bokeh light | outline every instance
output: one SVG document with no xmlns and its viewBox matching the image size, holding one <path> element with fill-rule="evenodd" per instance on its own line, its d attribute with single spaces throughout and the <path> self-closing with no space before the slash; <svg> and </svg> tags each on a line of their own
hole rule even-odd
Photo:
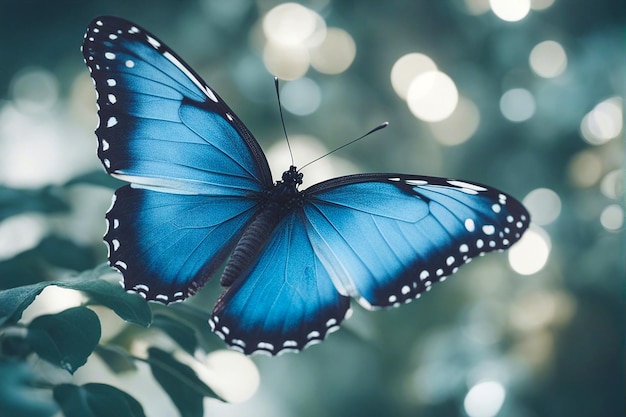
<svg viewBox="0 0 626 417">
<path fill-rule="evenodd" d="M 406 100 L 408 95 L 409 88 L 413 80 L 422 73 L 430 71 L 436 71 L 437 67 L 433 60 L 426 55 L 419 53 L 409 53 L 399 58 L 392 67 L 391 74 L 391 83 L 393 88 L 397 95 Z"/>
<path fill-rule="evenodd" d="M 511 268 L 521 275 L 531 275 L 536 273 L 543 269 L 547 262 L 551 251 L 551 242 L 547 233 L 542 229 L 531 224 L 531 226 L 522 237 L 508 252 L 508 258 Z"/>
<path fill-rule="evenodd" d="M 535 100 L 532 94 L 528 90 L 520 88 L 515 88 L 507 91 L 503 94 L 500 100 L 500 109 L 503 115 L 509 120 L 513 122 L 521 122 L 530 119 L 534 114 L 536 107 Z"/>
<path fill-rule="evenodd" d="M 297 3 L 288 2 L 278 5 L 270 10 L 263 19 L 263 30 L 268 41 L 272 43 L 287 46 L 299 46 L 313 38 L 316 31 L 325 31 L 325 26 L 319 23 L 324 21 L 313 11 Z"/>
<path fill-rule="evenodd" d="M 329 74 L 338 74 L 348 69 L 353 62 L 356 55 L 356 43 L 350 34 L 341 28 L 328 28 L 323 17 L 317 12 L 297 3 L 289 2 L 277 5 L 268 11 L 262 19 L 262 26 L 265 42 L 263 46 L 263 60 L 268 71 L 282 79 L 292 80 L 304 76 L 311 66 L 320 73 Z"/>
<path fill-rule="evenodd" d="M 624 210 L 620 205 L 616 204 L 610 204 L 602 210 L 600 217 L 600 222 L 605 229 L 612 232 L 619 231 L 622 229 L 624 222 Z"/>
<path fill-rule="evenodd" d="M 310 63 L 310 56 L 308 51 L 305 47 L 298 45 L 291 45 L 287 46 L 275 43 L 268 42 L 264 47 L 263 56 L 264 63 L 269 72 L 282 79 L 291 80 L 304 76 L 308 70 Z"/>
<path fill-rule="evenodd" d="M 490 0 L 489 3 L 494 14 L 499 18 L 505 21 L 512 22 L 520 21 L 527 16 L 530 10 L 530 0 Z"/>
<path fill-rule="evenodd" d="M 461 144 L 465 142 L 471 138 L 479 127 L 480 119 L 480 113 L 474 102 L 467 98 L 459 95 L 458 103 L 454 111 L 449 117 L 442 121 L 429 123 L 429 127 L 435 138 L 441 144 L 448 146 L 453 146 Z"/>
<path fill-rule="evenodd" d="M 464 407 L 465 411 L 469 417 L 494 417 L 500 410 L 505 400 L 506 392 L 503 386 L 499 382 L 491 381 L 485 381 L 474 385 L 468 392 L 464 400 Z"/>
<path fill-rule="evenodd" d="M 228 402 L 235 403 L 246 401 L 256 393 L 260 384 L 260 374 L 254 362 L 248 357 L 234 351 L 222 349 L 214 351 L 208 354 L 204 361 L 210 375 L 211 387 L 223 398 Z"/>
<path fill-rule="evenodd" d="M 583 118 L 580 127 L 581 134 L 584 140 L 593 145 L 601 145 L 619 136 L 623 129 L 623 100 L 619 97 L 612 97 L 599 103 L 588 113 Z"/>
<path fill-rule="evenodd" d="M 549 224 L 557 219 L 561 211 L 561 200 L 557 193 L 547 188 L 539 188 L 530 192 L 523 200 L 524 206 L 529 210 L 533 223 L 541 226 Z"/>
<path fill-rule="evenodd" d="M 38 68 L 29 68 L 17 74 L 10 85 L 14 103 L 21 112 L 34 114 L 49 110 L 57 103 L 59 92 L 58 81 L 52 73 L 44 69 Z"/>
<path fill-rule="evenodd" d="M 472 15 L 480 15 L 485 13 L 490 10 L 489 0 L 464 0 L 464 4 L 467 12 Z"/>
<path fill-rule="evenodd" d="M 322 97 L 320 88 L 316 82 L 309 78 L 304 77 L 284 83 L 281 88 L 281 103 L 286 110 L 294 114 L 302 116 L 310 114 L 317 110 L 321 102 Z"/>
<path fill-rule="evenodd" d="M 553 5 L 555 0 L 531 0 L 531 9 L 536 10 L 543 10 L 548 8 L 552 6 Z"/>
<path fill-rule="evenodd" d="M 449 76 L 442 72 L 438 71 L 427 71 L 417 76 L 410 84 L 407 96 L 407 103 L 412 113 L 419 119 L 430 122 L 438 122 L 447 118 L 452 114 L 456 107 L 458 102 L 458 92 L 455 83 Z"/>
<path fill-rule="evenodd" d="M 323 41 L 317 46 L 311 50 L 311 66 L 321 73 L 330 74 L 338 74 L 350 67 L 356 55 L 356 45 L 351 35 L 347 32 L 338 28 L 328 28 Z"/>
<path fill-rule="evenodd" d="M 529 63 L 532 70 L 538 75 L 545 78 L 552 78 L 560 75 L 567 69 L 567 56 L 564 49 L 558 42 L 551 40 L 547 40 L 536 45 L 531 51 L 529 58 Z"/>
<path fill-rule="evenodd" d="M 615 199 L 619 198 L 623 195 L 624 187 L 624 177 L 625 173 L 623 169 L 617 169 L 607 173 L 602 179 L 600 185 L 600 189 L 603 194 L 608 198 Z"/>
<path fill-rule="evenodd" d="M 591 187 L 599 181 L 603 172 L 603 163 L 601 158 L 597 153 L 592 150 L 583 150 L 574 155 L 571 159 L 568 166 L 568 175 L 571 182 L 575 185 L 582 188 Z"/>
</svg>

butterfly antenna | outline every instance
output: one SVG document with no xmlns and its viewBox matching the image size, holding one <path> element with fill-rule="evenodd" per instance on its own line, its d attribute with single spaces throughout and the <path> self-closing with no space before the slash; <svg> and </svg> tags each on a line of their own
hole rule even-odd
<svg viewBox="0 0 626 417">
<path fill-rule="evenodd" d="M 363 135 L 343 145 L 342 145 L 335 149 L 313 160 L 302 166 L 299 170 L 301 170 L 315 162 L 348 146 L 388 126 L 390 122 L 384 122 L 379 125 L 373 129 L 372 129 Z"/>
<path fill-rule="evenodd" d="M 291 159 L 291 164 L 293 167 L 294 163 L 294 160 L 292 151 L 288 137 L 285 125 L 282 108 L 279 89 L 279 82 L 278 77 L 275 76 L 274 79 L 276 94 L 278 102 L 279 112 L 282 126 L 285 137 L 290 155 Z"/>
</svg>

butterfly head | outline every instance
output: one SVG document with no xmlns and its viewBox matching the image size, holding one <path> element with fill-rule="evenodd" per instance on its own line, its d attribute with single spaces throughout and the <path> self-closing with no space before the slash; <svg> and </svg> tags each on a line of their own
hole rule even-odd
<svg viewBox="0 0 626 417">
<path fill-rule="evenodd" d="M 287 184 L 293 184 L 296 188 L 302 184 L 303 180 L 303 174 L 297 171 L 296 167 L 292 165 L 288 171 L 283 172 L 282 177 L 282 183 Z"/>
</svg>

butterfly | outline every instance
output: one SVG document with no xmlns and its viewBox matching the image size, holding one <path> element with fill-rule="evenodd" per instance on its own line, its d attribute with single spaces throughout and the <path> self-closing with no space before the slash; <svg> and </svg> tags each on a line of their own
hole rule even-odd
<svg viewBox="0 0 626 417">
<path fill-rule="evenodd" d="M 217 301 L 209 319 L 210 328 L 232 348 L 247 354 L 259 352 L 273 355 L 287 351 L 299 351 L 322 340 L 350 314 L 352 297 L 368 310 L 402 305 L 418 297 L 475 257 L 491 251 L 507 249 L 520 238 L 529 225 L 530 215 L 518 200 L 494 188 L 461 180 L 395 173 L 359 174 L 333 178 L 300 191 L 303 175 L 292 165 L 274 183 L 265 155 L 251 132 L 213 89 L 158 38 L 134 23 L 115 17 L 104 16 L 91 21 L 81 48 L 96 89 L 99 121 L 96 131 L 99 157 L 107 173 L 129 183 L 116 191 L 106 216 L 109 265 L 122 272 L 124 289 L 165 304 L 183 300 L 192 295 L 222 267 L 221 284 L 226 288 Z"/>
</svg>

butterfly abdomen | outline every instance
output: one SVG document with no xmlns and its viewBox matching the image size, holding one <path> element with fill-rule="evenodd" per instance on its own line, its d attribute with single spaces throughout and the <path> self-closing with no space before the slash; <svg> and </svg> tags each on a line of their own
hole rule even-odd
<svg viewBox="0 0 626 417">
<path fill-rule="evenodd" d="M 227 287 L 231 285 L 251 263 L 255 259 L 267 242 L 272 232 L 278 223 L 280 219 L 277 209 L 267 208 L 259 213 L 250 224 L 238 242 L 227 263 L 223 271 L 220 282 L 222 286 Z"/>
</svg>

